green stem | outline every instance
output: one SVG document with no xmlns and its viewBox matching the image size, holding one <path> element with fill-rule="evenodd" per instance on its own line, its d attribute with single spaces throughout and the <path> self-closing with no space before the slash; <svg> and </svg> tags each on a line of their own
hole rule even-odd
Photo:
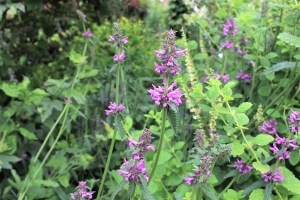
<svg viewBox="0 0 300 200">
<path fill-rule="evenodd" d="M 166 114 L 166 108 L 163 108 L 162 111 L 162 125 L 161 129 L 160 138 L 159 144 L 156 156 L 153 168 L 150 175 L 148 184 L 150 183 L 153 177 L 157 166 L 161 151 L 164 137 L 165 131 Z"/>
<path fill-rule="evenodd" d="M 110 147 L 108 156 L 104 171 L 101 181 L 99 189 L 97 195 L 96 199 L 98 199 L 100 200 L 101 195 L 104 185 L 104 184 L 108 170 L 110 163 L 112 155 L 112 154 L 114 147 L 116 136 L 117 131 L 115 129 L 114 132 Z M 120 83 L 120 69 L 121 67 L 119 62 L 118 61 L 117 70 L 116 80 L 115 97 L 115 101 L 118 106 L 119 101 L 119 97 Z M 121 52 L 121 48 L 118 48 L 118 56 L 119 56 Z"/>
<path fill-rule="evenodd" d="M 234 177 L 231 181 L 222 192 L 218 195 L 218 199 L 221 198 L 224 193 L 230 188 L 237 178 L 238 177 Z"/>
<path fill-rule="evenodd" d="M 62 134 L 64 130 L 67 119 L 69 108 L 69 104 L 67 104 L 66 107 L 66 109 L 64 117 L 62 124 L 62 125 L 57 136 L 55 140 L 51 146 L 49 151 L 47 153 L 41 164 L 39 166 L 35 172 L 32 178 L 26 178 L 25 184 L 25 188 L 23 192 L 22 192 L 18 198 L 18 200 L 22 200 L 25 196 L 28 190 L 32 184 L 35 180 L 37 176 L 46 162 L 48 158 L 52 152 L 55 146 Z M 30 179 L 30 182 L 27 181 Z"/>
<path fill-rule="evenodd" d="M 101 178 L 101 183 L 98 191 L 96 199 L 99 199 L 100 200 L 100 198 L 103 188 L 105 180 L 108 170 L 112 155 L 112 154 L 114 147 L 116 136 L 117 131 L 115 129 L 114 132 L 112 140 L 110 147 L 108 156 L 107 161 L 105 167 L 104 173 L 102 179 Z"/>
<path fill-rule="evenodd" d="M 252 153 L 257 162 L 261 164 L 260 160 L 259 160 L 250 144 L 249 143 L 246 137 L 245 136 L 243 129 L 242 129 L 240 124 L 238 122 L 228 102 L 229 101 L 226 101 L 226 105 L 228 108 L 230 112 L 230 113 L 234 120 L 244 139 L 248 147 Z"/>
<path fill-rule="evenodd" d="M 35 157 L 33 161 L 35 163 L 39 157 L 43 149 L 47 143 L 54 130 L 65 113 L 67 109 L 67 106 L 65 106 L 63 110 L 60 114 L 54 125 L 52 126 L 45 139 L 41 147 L 40 147 L 38 152 Z"/>
</svg>

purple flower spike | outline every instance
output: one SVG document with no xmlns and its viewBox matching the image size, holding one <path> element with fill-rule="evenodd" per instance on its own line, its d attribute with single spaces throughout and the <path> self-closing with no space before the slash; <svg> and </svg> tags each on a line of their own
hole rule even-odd
<svg viewBox="0 0 300 200">
<path fill-rule="evenodd" d="M 76 193 L 71 193 L 70 196 L 72 200 L 83 200 L 92 199 L 93 197 L 93 195 L 94 191 L 88 192 L 87 193 L 87 189 L 86 182 L 84 181 L 80 181 L 78 186 L 76 187 L 77 191 Z"/>
<path fill-rule="evenodd" d="M 85 37 L 89 38 L 93 37 L 93 35 L 89 28 L 83 33 L 82 32 L 82 36 Z"/>
<path fill-rule="evenodd" d="M 232 34 L 232 35 L 236 35 L 237 31 L 238 31 L 238 27 L 237 26 L 234 22 L 234 19 L 233 18 L 229 18 L 225 24 L 223 24 L 223 34 L 224 36 Z"/>
<path fill-rule="evenodd" d="M 291 110 L 291 111 L 288 121 L 290 125 L 290 128 L 291 132 L 300 132 L 300 112 L 298 112 Z"/>
<path fill-rule="evenodd" d="M 117 114 L 122 111 L 123 111 L 124 107 L 125 108 L 123 104 L 118 105 L 114 102 L 110 102 L 110 106 L 109 104 L 108 110 L 105 110 L 107 116 L 108 115 Z"/>
<path fill-rule="evenodd" d="M 253 169 L 253 167 L 249 165 L 248 165 L 241 160 L 236 160 L 236 163 L 235 161 L 234 166 L 240 173 L 245 174 L 246 174 L 252 171 Z"/>
<path fill-rule="evenodd" d="M 117 170 L 118 173 L 124 177 L 124 178 L 127 182 L 132 181 L 137 184 L 139 184 L 141 183 L 140 176 L 144 176 L 143 177 L 147 183 L 149 180 L 147 170 L 145 166 L 144 158 L 139 160 L 133 158 L 128 161 L 127 162 L 125 158 L 122 166 L 123 170 Z"/>
<path fill-rule="evenodd" d="M 259 127 L 259 131 L 272 135 L 276 135 L 277 133 L 277 121 L 274 119 L 269 120 L 271 121 L 264 121 L 262 125 L 260 126 Z"/>
<path fill-rule="evenodd" d="M 176 84 L 175 82 L 171 84 L 166 92 L 164 91 L 164 87 L 165 83 L 163 83 L 163 86 L 160 86 L 156 87 L 155 85 L 151 85 L 153 86 L 153 89 L 149 89 L 148 92 L 150 93 L 151 97 L 153 100 L 157 105 L 161 105 L 161 103 L 163 107 L 167 107 L 168 106 L 168 102 L 173 103 L 178 107 L 182 102 L 181 97 L 183 96 L 180 91 L 177 87 L 174 91 L 174 87 L 176 87 L 177 83 Z"/>
<path fill-rule="evenodd" d="M 252 76 L 251 75 L 247 73 L 243 73 L 242 69 L 241 71 L 240 69 L 240 73 L 236 75 L 236 79 L 239 80 L 241 80 L 243 82 L 251 82 L 252 80 Z"/>
<path fill-rule="evenodd" d="M 281 171 L 278 167 L 275 171 L 274 175 L 273 172 L 273 170 L 271 169 L 267 172 L 263 174 L 260 174 L 263 176 L 264 180 L 265 183 L 272 182 L 281 182 L 281 184 L 284 180 L 284 176 L 280 174 Z"/>
<path fill-rule="evenodd" d="M 114 57 L 113 57 L 115 62 L 120 62 L 124 61 L 125 57 L 126 57 L 125 52 L 123 49 L 121 53 L 118 57 L 118 55 L 114 55 Z"/>
<path fill-rule="evenodd" d="M 184 57 L 185 55 L 186 49 L 180 50 L 182 49 L 177 49 L 176 45 L 175 47 L 176 37 L 175 33 L 172 29 L 166 33 L 165 39 L 165 43 L 163 45 L 163 49 L 159 50 L 153 50 L 156 54 L 156 58 L 160 60 L 160 64 L 155 63 L 155 71 L 159 73 L 166 74 L 167 74 L 169 68 L 170 73 L 174 75 L 175 74 L 180 71 L 180 63 L 178 59 L 179 56 Z"/>
<path fill-rule="evenodd" d="M 233 42 L 229 42 L 227 39 L 226 41 L 221 43 L 222 50 L 223 49 L 232 49 L 234 46 L 234 42 L 232 41 Z"/>
</svg>

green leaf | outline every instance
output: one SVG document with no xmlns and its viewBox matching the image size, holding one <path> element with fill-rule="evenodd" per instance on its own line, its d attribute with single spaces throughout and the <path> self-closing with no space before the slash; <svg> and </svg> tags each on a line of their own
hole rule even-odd
<svg viewBox="0 0 300 200">
<path fill-rule="evenodd" d="M 251 194 L 250 193 L 249 200 L 262 200 L 264 197 L 264 190 L 262 189 L 256 189 L 254 190 L 253 191 Z"/>
<path fill-rule="evenodd" d="M 268 53 L 265 57 L 268 59 L 271 59 L 277 57 L 278 56 L 277 53 L 273 52 Z"/>
<path fill-rule="evenodd" d="M 176 136 L 177 134 L 178 120 L 177 121 L 178 113 L 176 113 L 173 111 L 168 109 L 167 111 L 166 109 L 168 121 L 170 122 L 171 127 L 173 130 Z"/>
<path fill-rule="evenodd" d="M 258 190 L 262 190 L 262 196 L 264 196 L 264 191 L 261 189 L 257 189 L 255 188 L 259 188 L 263 186 L 264 185 L 265 185 L 264 181 L 262 180 L 258 180 L 260 181 L 257 181 L 253 183 L 246 188 L 245 187 L 244 194 L 246 196 L 255 189 Z M 260 198 L 258 199 L 264 199 L 262 198 L 264 197 Z"/>
<path fill-rule="evenodd" d="M 217 113 L 225 114 L 229 115 L 230 113 L 229 109 L 221 106 L 215 106 L 214 109 L 215 109 Z"/>
<path fill-rule="evenodd" d="M 292 151 L 290 156 L 289 161 L 291 165 L 296 166 L 300 160 L 300 155 L 299 150 L 295 151 Z"/>
<path fill-rule="evenodd" d="M 121 117 L 118 115 L 116 115 L 115 118 L 115 126 L 120 135 L 121 139 L 124 140 L 126 133 L 124 129 L 121 121 Z"/>
<path fill-rule="evenodd" d="M 114 190 L 110 199 L 110 200 L 114 200 L 117 194 L 123 189 L 126 184 L 126 182 L 124 181 L 120 183 Z"/>
<path fill-rule="evenodd" d="M 10 84 L 4 83 L 0 86 L 0 88 L 7 96 L 11 97 L 15 97 L 15 98 L 19 96 L 20 94 L 20 92 L 17 87 L 16 84 L 12 83 L 14 84 Z"/>
<path fill-rule="evenodd" d="M 76 64 L 81 64 L 85 62 L 86 62 L 87 58 L 86 56 L 82 56 L 82 55 L 78 53 L 73 50 L 70 52 L 70 53 L 69 57 L 72 62 Z"/>
<path fill-rule="evenodd" d="M 165 150 L 166 151 L 162 151 L 160 157 L 159 158 L 158 165 L 161 165 L 165 163 L 172 158 L 172 156 L 169 152 Z"/>
<path fill-rule="evenodd" d="M 241 106 L 240 104 L 236 110 L 238 112 L 244 113 L 245 112 L 251 108 L 253 104 L 249 102 L 245 102 L 241 104 Z"/>
<path fill-rule="evenodd" d="M 224 195 L 224 199 L 227 200 L 240 200 L 242 196 L 243 191 L 236 192 L 235 190 L 229 189 L 228 189 L 226 193 Z"/>
<path fill-rule="evenodd" d="M 192 40 L 188 42 L 188 46 L 189 50 L 193 50 L 197 49 L 198 45 L 198 43 L 196 41 Z"/>
<path fill-rule="evenodd" d="M 64 187 L 67 188 L 69 185 L 70 178 L 70 174 L 69 173 L 65 173 L 65 174 L 59 176 L 58 179 L 59 183 Z"/>
<path fill-rule="evenodd" d="M 4 154 L 0 155 L 0 170 L 1 168 L 6 169 L 12 169 L 12 167 L 11 163 L 15 163 L 21 160 L 21 159 L 15 156 L 11 155 L 2 155 Z"/>
<path fill-rule="evenodd" d="M 270 135 L 264 134 L 260 134 L 256 136 L 254 140 L 254 143 L 260 146 L 263 146 L 268 144 L 272 142 L 273 140 L 274 142 L 274 138 Z"/>
<path fill-rule="evenodd" d="M 255 169 L 262 173 L 266 173 L 270 168 L 270 166 L 268 165 L 262 164 L 258 162 L 253 162 L 252 165 L 254 168 Z"/>
<path fill-rule="evenodd" d="M 79 78 L 81 79 L 85 78 L 92 77 L 96 76 L 98 74 L 99 70 L 95 69 L 90 69 L 92 70 L 82 72 L 79 74 Z"/>
<path fill-rule="evenodd" d="M 31 140 L 37 140 L 37 139 L 36 135 L 32 132 L 24 128 L 20 128 L 19 130 L 21 134 L 22 135 L 27 138 Z"/>
<path fill-rule="evenodd" d="M 268 183 L 266 186 L 264 194 L 264 200 L 269 200 L 271 196 L 273 188 L 273 183 Z"/>
<path fill-rule="evenodd" d="M 235 116 L 237 124 L 237 125 L 241 125 L 241 126 L 245 125 L 249 123 L 249 119 L 247 115 L 243 113 L 236 113 Z"/>
<path fill-rule="evenodd" d="M 128 191 L 128 196 L 130 200 L 133 195 L 135 191 L 135 183 L 131 181 L 129 182 Z"/>
<path fill-rule="evenodd" d="M 147 184 L 145 180 L 141 175 L 140 177 L 141 183 L 140 187 L 143 195 L 145 199 L 146 200 L 154 200 L 154 198 L 150 192 L 148 188 Z"/>
<path fill-rule="evenodd" d="M 214 192 L 209 188 L 205 185 L 200 185 L 201 190 L 202 190 L 206 197 L 207 197 L 211 200 L 217 200 L 220 198 L 218 198 L 216 193 Z"/>
<path fill-rule="evenodd" d="M 185 142 L 184 141 L 180 141 L 176 143 L 174 147 L 177 151 L 178 150 L 182 149 L 185 144 Z"/>
<path fill-rule="evenodd" d="M 279 167 L 281 171 L 281 173 L 284 177 L 284 179 L 283 183 L 279 183 L 288 190 L 296 194 L 300 194 L 300 189 L 299 191 L 300 185 L 300 180 L 296 178 L 294 174 L 291 171 L 284 167 Z"/>
<path fill-rule="evenodd" d="M 262 71 L 262 75 L 264 75 L 275 72 L 286 69 L 288 69 L 296 67 L 296 62 L 292 62 L 284 61 L 279 63 L 278 63 L 274 65 L 270 68 L 266 69 L 263 73 Z M 299 64 L 298 65 L 299 67 Z"/>
<path fill-rule="evenodd" d="M 286 43 L 290 44 L 291 46 L 298 47 L 299 49 L 300 45 L 300 37 L 295 36 L 290 34 L 286 32 L 282 32 L 284 33 L 280 33 L 277 37 L 279 39 L 285 42 Z"/>
<path fill-rule="evenodd" d="M 244 152 L 244 147 L 243 145 L 238 142 L 240 141 L 234 141 L 232 144 L 232 146 L 231 155 L 236 156 L 242 155 Z"/>
<path fill-rule="evenodd" d="M 52 180 L 37 180 L 33 182 L 35 183 L 33 184 L 35 184 L 47 187 L 55 187 L 53 188 L 59 187 L 59 184 L 56 182 Z"/>
</svg>

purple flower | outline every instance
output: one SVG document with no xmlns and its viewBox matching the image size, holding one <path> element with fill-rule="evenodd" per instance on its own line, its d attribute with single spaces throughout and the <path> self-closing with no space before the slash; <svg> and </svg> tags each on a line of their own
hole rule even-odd
<svg viewBox="0 0 300 200">
<path fill-rule="evenodd" d="M 92 196 L 94 192 L 93 191 L 89 192 L 87 192 L 87 188 L 86 183 L 85 181 L 80 181 L 78 186 L 76 187 L 77 191 L 76 193 L 71 193 L 70 196 L 72 200 L 77 200 L 77 199 L 79 200 L 86 199 L 90 199 L 94 198 Z"/>
<path fill-rule="evenodd" d="M 234 164 L 234 166 L 240 173 L 245 174 L 246 174 L 252 171 L 253 169 L 253 167 L 249 165 L 248 165 L 241 160 L 236 160 Z"/>
<path fill-rule="evenodd" d="M 118 23 L 114 23 L 114 34 L 109 36 L 109 42 L 114 42 L 115 47 L 116 46 L 120 46 L 118 47 L 122 46 L 128 42 L 128 36 L 123 36 L 123 33 Z"/>
<path fill-rule="evenodd" d="M 234 47 L 234 42 L 232 41 L 233 42 L 229 42 L 227 39 L 226 41 L 221 43 L 221 48 L 224 49 L 230 49 Z"/>
<path fill-rule="evenodd" d="M 248 51 L 247 50 L 243 51 L 242 51 L 240 47 L 238 47 L 237 52 L 238 54 L 242 56 L 247 55 L 248 55 Z"/>
<path fill-rule="evenodd" d="M 132 158 L 128 161 L 127 162 L 125 158 L 122 167 L 122 169 L 116 171 L 121 175 L 122 175 L 127 182 L 132 181 L 137 184 L 139 184 L 141 183 L 140 176 L 144 176 L 143 177 L 147 183 L 149 180 L 147 170 L 145 166 L 145 164 L 144 159 L 136 159 Z"/>
<path fill-rule="evenodd" d="M 108 110 L 105 110 L 106 114 L 106 115 L 117 114 L 123 110 L 125 108 L 123 104 L 118 105 L 114 102 L 110 102 L 110 104 L 108 108 Z"/>
<path fill-rule="evenodd" d="M 114 54 L 114 58 L 113 56 L 115 62 L 120 62 L 124 61 L 124 60 L 126 56 L 125 57 L 125 52 L 123 49 L 121 53 L 118 57 L 117 53 L 115 56 Z"/>
<path fill-rule="evenodd" d="M 154 151 L 155 151 L 155 147 L 151 145 L 151 141 L 152 135 L 151 131 L 147 129 L 146 128 L 137 141 L 132 140 L 134 139 L 128 138 L 129 146 L 133 146 L 135 149 L 135 154 L 134 152 L 133 156 L 138 157 L 144 157 L 144 156 L 149 150 Z"/>
<path fill-rule="evenodd" d="M 186 49 L 180 50 L 182 49 L 177 49 L 176 45 L 175 47 L 176 37 L 175 33 L 171 28 L 171 30 L 167 32 L 165 38 L 165 42 L 163 45 L 163 49 L 161 50 L 153 50 L 156 54 L 156 58 L 160 60 L 161 62 L 160 64 L 154 63 L 155 67 L 156 67 L 155 71 L 159 73 L 166 74 L 169 68 L 171 74 L 175 74 L 180 71 L 180 63 L 178 60 L 178 56 L 184 57 L 185 55 Z"/>
<path fill-rule="evenodd" d="M 82 36 L 85 37 L 89 38 L 93 37 L 93 35 L 89 28 L 83 33 L 82 32 Z"/>
<path fill-rule="evenodd" d="M 298 112 L 291 110 L 291 111 L 288 121 L 290 125 L 290 128 L 291 132 L 300 132 L 300 112 Z"/>
<path fill-rule="evenodd" d="M 284 176 L 280 174 L 281 171 L 278 167 L 275 171 L 275 172 L 274 174 L 272 169 L 271 169 L 267 172 L 263 174 L 260 174 L 263 176 L 264 180 L 265 183 L 272 182 L 281 182 L 281 184 L 284 180 Z"/>
<path fill-rule="evenodd" d="M 223 24 L 223 34 L 224 36 L 232 34 L 232 35 L 236 35 L 237 31 L 238 31 L 238 27 L 237 26 L 234 22 L 234 19 L 233 18 L 229 18 L 225 24 Z"/>
<path fill-rule="evenodd" d="M 243 81 L 244 82 L 251 82 L 252 80 L 252 76 L 251 75 L 247 73 L 243 73 L 242 69 L 241 71 L 240 69 L 240 73 L 236 75 L 236 79 L 239 80 Z"/>
<path fill-rule="evenodd" d="M 276 133 L 276 136 L 275 141 L 274 141 L 272 146 L 268 149 L 275 155 L 279 157 L 277 158 L 280 160 L 288 159 L 290 156 L 290 151 L 288 151 L 290 147 L 293 150 L 295 150 L 299 148 L 299 147 L 296 142 L 296 138 L 291 140 L 288 140 L 288 139 L 284 137 L 279 137 Z"/>
<path fill-rule="evenodd" d="M 187 177 L 185 178 L 185 182 L 187 185 L 191 185 L 193 183 L 194 179 L 193 177 Z"/>
<path fill-rule="evenodd" d="M 259 131 L 272 135 L 276 135 L 277 131 L 276 125 L 277 127 L 277 121 L 274 119 L 269 120 L 271 121 L 264 121 L 262 125 L 260 126 L 259 127 Z"/>
<path fill-rule="evenodd" d="M 227 83 L 229 80 L 229 75 L 228 74 L 226 75 L 222 75 L 218 73 L 216 73 L 214 77 L 214 79 L 219 79 L 220 78 L 223 83 Z"/>
<path fill-rule="evenodd" d="M 168 101 L 169 103 L 173 103 L 178 107 L 182 102 L 181 97 L 183 96 L 180 91 L 178 87 L 174 90 L 173 88 L 177 86 L 177 83 L 175 82 L 171 84 L 167 90 L 168 91 L 164 91 L 165 79 L 163 82 L 163 86 L 160 86 L 156 87 L 156 86 L 152 84 L 153 88 L 154 89 L 149 89 L 148 92 L 150 93 L 151 97 L 156 104 L 158 105 L 162 104 L 163 107 L 167 107 L 168 105 Z"/>
<path fill-rule="evenodd" d="M 115 41 L 115 36 L 110 35 L 109 38 L 109 42 L 111 42 Z"/>
</svg>

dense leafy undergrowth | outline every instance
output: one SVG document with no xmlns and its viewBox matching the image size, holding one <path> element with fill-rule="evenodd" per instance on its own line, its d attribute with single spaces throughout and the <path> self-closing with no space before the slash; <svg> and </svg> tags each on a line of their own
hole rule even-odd
<svg viewBox="0 0 300 200">
<path fill-rule="evenodd" d="M 79 17 L 69 21 L 67 29 L 46 37 L 46 29 L 39 29 L 32 45 L 15 40 L 17 33 L 7 28 L 0 34 L 4 41 L 1 47 L 0 114 L 0 195 L 2 200 L 11 199 L 26 200 L 41 199 L 179 199 L 191 200 L 206 199 L 221 199 L 228 200 L 249 199 L 300 200 L 299 138 L 300 130 L 300 54 L 299 3 L 295 1 L 247 1 L 237 0 L 229 1 L 213 0 L 199 4 L 195 1 L 183 1 L 188 12 L 180 15 L 186 26 L 180 30 L 168 30 L 150 29 L 160 15 L 154 13 L 164 12 L 168 2 L 162 1 L 152 5 L 147 21 L 122 17 L 115 23 L 106 20 L 100 25 L 91 22 L 78 10 Z M 3 24 L 10 27 L 16 19 L 21 24 L 21 12 L 26 12 L 22 4 L 2 5 L 6 15 Z M 38 49 L 49 44 L 56 46 L 55 54 Z M 36 55 L 47 55 L 46 58 L 36 58 L 23 51 L 31 51 Z M 171 0 L 169 10 L 176 10 Z M 178 27 L 177 20 L 171 23 Z M 24 47 L 17 50 L 18 45 Z"/>
</svg>

